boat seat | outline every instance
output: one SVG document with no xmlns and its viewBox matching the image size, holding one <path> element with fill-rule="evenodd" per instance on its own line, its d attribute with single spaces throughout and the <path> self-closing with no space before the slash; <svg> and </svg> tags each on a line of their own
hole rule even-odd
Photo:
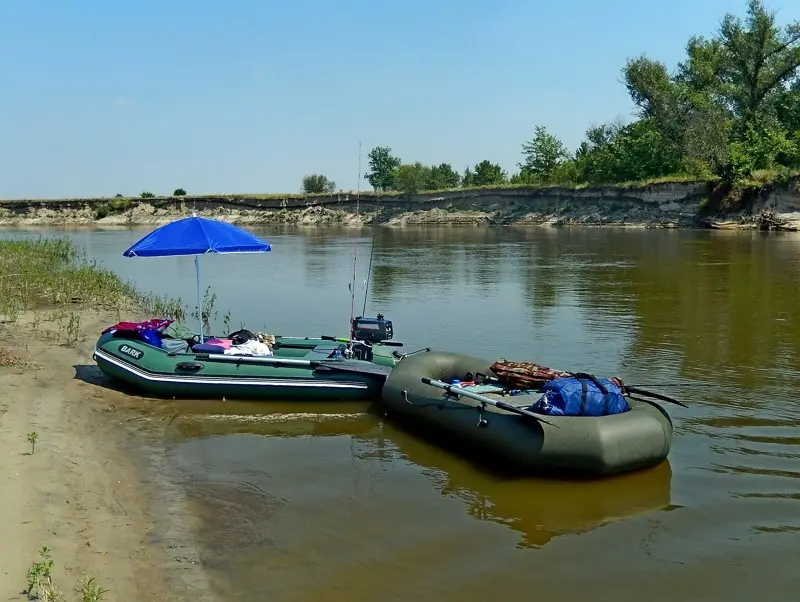
<svg viewBox="0 0 800 602">
<path fill-rule="evenodd" d="M 197 353 L 224 354 L 224 347 L 212 344 L 202 343 L 196 343 L 191 349 L 192 352 Z"/>
<path fill-rule="evenodd" d="M 310 360 L 321 360 L 330 359 L 333 354 L 339 347 L 334 344 L 328 344 L 324 345 L 317 345 L 303 357 L 303 359 Z"/>
</svg>

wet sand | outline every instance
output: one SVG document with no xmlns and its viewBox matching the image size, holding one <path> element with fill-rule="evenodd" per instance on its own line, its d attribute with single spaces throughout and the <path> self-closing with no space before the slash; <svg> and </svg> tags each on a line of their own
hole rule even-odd
<svg viewBox="0 0 800 602">
<path fill-rule="evenodd" d="M 3 325 L 0 331 L 0 345 L 31 365 L 0 368 L 0 474 L 3 478 L 0 498 L 0 600 L 25 599 L 26 573 L 44 545 L 52 549 L 54 583 L 72 600 L 75 586 L 85 576 L 93 576 L 108 593 L 103 600 L 124 601 L 211 600 L 190 539 L 190 524 L 182 524 L 182 498 L 179 491 L 170 487 L 158 470 L 158 429 L 145 436 L 136 425 L 143 420 L 130 420 L 138 408 L 122 394 L 92 384 L 91 351 L 100 329 L 116 322 L 115 316 L 84 310 L 72 310 L 81 316 L 82 339 L 73 347 L 52 342 L 45 323 L 31 336 L 31 313 L 14 325 Z M 36 431 L 39 440 L 32 455 L 27 433 Z"/>
</svg>

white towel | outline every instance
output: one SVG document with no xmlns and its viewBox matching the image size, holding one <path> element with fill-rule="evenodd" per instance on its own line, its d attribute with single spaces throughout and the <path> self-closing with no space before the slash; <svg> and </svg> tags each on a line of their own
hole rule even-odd
<svg viewBox="0 0 800 602">
<path fill-rule="evenodd" d="M 229 349 L 225 349 L 224 354 L 229 355 L 242 355 L 265 356 L 272 356 L 273 354 L 269 346 L 256 340 L 249 340 L 244 343 L 239 345 L 232 345 Z"/>
</svg>

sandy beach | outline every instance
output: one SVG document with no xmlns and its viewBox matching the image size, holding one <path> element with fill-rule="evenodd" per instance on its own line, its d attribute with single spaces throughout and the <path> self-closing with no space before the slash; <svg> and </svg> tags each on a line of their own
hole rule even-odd
<svg viewBox="0 0 800 602">
<path fill-rule="evenodd" d="M 211 600 L 185 525 L 181 524 L 181 496 L 158 471 L 158 420 L 149 436 L 143 436 L 137 420 L 151 401 L 132 398 L 91 382 L 99 374 L 91 358 L 93 344 L 102 328 L 117 321 L 113 314 L 74 308 L 71 315 L 81 316 L 77 342 L 68 345 L 55 341 L 56 324 L 43 321 L 43 312 L 26 312 L 15 323 L 0 326 L 0 349 L 5 349 L 0 375 L 0 471 L 3 480 L 0 501 L 0 598 L 4 600 L 25 599 L 26 573 L 44 545 L 51 549 L 54 563 L 53 581 L 69 600 L 81 600 L 74 588 L 84 576 L 94 577 L 100 586 L 109 591 L 102 600 L 123 601 Z M 39 435 L 33 455 L 27 435 L 33 431 Z"/>
</svg>

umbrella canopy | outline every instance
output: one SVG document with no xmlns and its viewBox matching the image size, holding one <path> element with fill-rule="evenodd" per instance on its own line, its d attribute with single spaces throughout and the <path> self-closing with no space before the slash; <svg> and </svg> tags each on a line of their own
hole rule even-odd
<svg viewBox="0 0 800 602">
<path fill-rule="evenodd" d="M 138 241 L 122 254 L 126 257 L 157 257 L 187 255 L 194 255 L 197 286 L 197 308 L 200 325 L 199 332 L 201 343 L 204 339 L 203 333 L 201 287 L 200 282 L 199 255 L 210 253 L 254 253 L 271 251 L 271 245 L 239 227 L 223 222 L 193 215 L 169 223 L 158 228 Z"/>
<path fill-rule="evenodd" d="M 197 216 L 190 216 L 167 224 L 160 227 L 138 241 L 122 254 L 127 257 L 150 257 L 184 255 L 195 255 L 209 253 L 240 253 L 267 252 L 271 250 L 271 245 L 239 227 L 220 221 Z"/>
</svg>

